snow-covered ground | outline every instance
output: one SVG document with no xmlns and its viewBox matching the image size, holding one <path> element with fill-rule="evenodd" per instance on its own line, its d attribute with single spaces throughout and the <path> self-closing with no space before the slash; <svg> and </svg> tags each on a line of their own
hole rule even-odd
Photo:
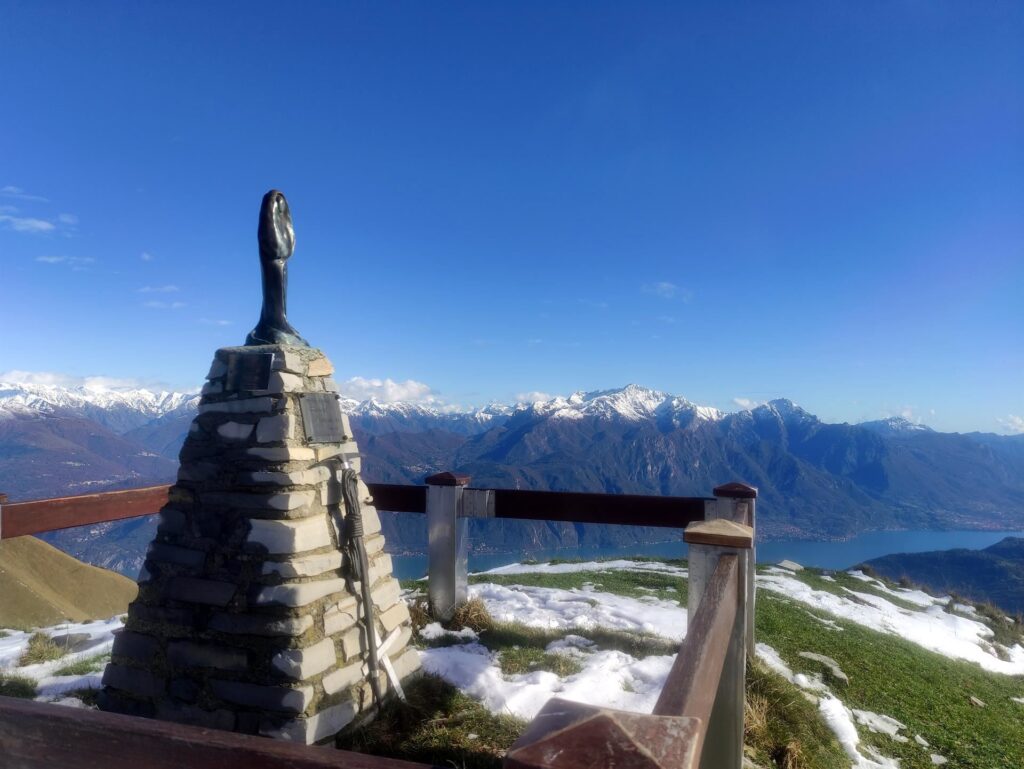
<svg viewBox="0 0 1024 769">
<path fill-rule="evenodd" d="M 99 689 L 102 671 L 78 675 L 55 675 L 56 671 L 76 662 L 109 653 L 113 645 L 114 633 L 124 625 L 118 617 L 107 620 L 77 624 L 68 623 L 41 629 L 44 634 L 56 639 L 70 635 L 88 637 L 75 641 L 72 647 L 79 650 L 64 655 L 56 660 L 19 666 L 19 661 L 26 650 L 32 633 L 10 630 L 0 641 L 0 673 L 25 677 L 37 683 L 37 700 L 54 702 L 76 706 L 82 706 L 81 700 L 64 696 L 68 692 L 81 689 Z"/>
<path fill-rule="evenodd" d="M 547 645 L 546 653 L 572 656 L 580 671 L 561 677 L 545 669 L 510 675 L 501 673 L 500 653 L 488 650 L 471 630 L 450 632 L 433 623 L 420 633 L 428 641 L 445 637 L 453 644 L 423 649 L 423 668 L 444 678 L 495 712 L 531 719 L 552 695 L 633 712 L 651 712 L 672 666 L 672 655 L 653 655 L 639 659 L 619 650 L 603 649 L 582 635 L 599 628 L 654 635 L 678 642 L 686 633 L 686 607 L 679 602 L 652 595 L 629 597 L 601 590 L 601 574 L 623 570 L 687 577 L 686 569 L 657 562 L 617 561 L 556 564 L 514 564 L 483 573 L 498 575 L 586 572 L 590 580 L 578 588 L 567 589 L 483 582 L 470 587 L 470 596 L 482 599 L 493 618 L 554 631 L 561 637 Z M 790 571 L 771 567 L 757 577 L 758 587 L 815 610 L 829 613 L 831 620 L 808 614 L 823 624 L 822 632 L 842 631 L 836 620 L 846 620 L 908 641 L 951 658 L 975 662 L 988 671 L 1005 675 L 1024 675 L 1024 647 L 995 648 L 992 631 L 981 620 L 944 612 L 948 597 L 935 598 L 920 591 L 893 589 L 859 572 L 850 573 L 873 592 L 843 588 L 841 595 L 813 588 Z M 823 718 L 846 751 L 854 769 L 891 769 L 899 764 L 859 740 L 857 726 L 932 750 L 924 736 L 904 733 L 907 727 L 888 715 L 849 709 L 819 674 L 795 673 L 774 648 L 759 642 L 756 653 L 768 665 L 816 701 Z M 31 634 L 12 630 L 0 640 L 0 672 L 29 678 L 37 682 L 37 699 L 81 705 L 66 692 L 100 686 L 101 672 L 61 677 L 54 673 L 72 662 L 108 652 L 121 622 L 113 619 L 101 622 L 62 625 L 42 629 L 49 636 L 77 634 L 76 651 L 55 661 L 18 666 Z M 888 596 L 917 608 L 906 608 L 882 596 Z M 936 752 L 931 759 L 940 764 L 945 759 Z M 826 667 L 833 661 L 816 656 Z M 1024 696 L 1013 700 L 1024 704 Z"/>
</svg>

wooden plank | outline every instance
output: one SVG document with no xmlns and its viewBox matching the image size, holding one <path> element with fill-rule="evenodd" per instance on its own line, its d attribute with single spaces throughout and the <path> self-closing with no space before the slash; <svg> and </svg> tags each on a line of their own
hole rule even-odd
<svg viewBox="0 0 1024 769">
<path fill-rule="evenodd" d="M 748 549 L 752 547 L 753 539 L 753 532 L 751 527 L 722 518 L 712 520 L 695 522 L 688 525 L 684 533 L 684 542 L 693 545 L 705 545 Z"/>
<path fill-rule="evenodd" d="M 366 485 L 374 501 L 374 506 L 381 511 L 412 513 L 426 513 L 427 486 L 370 483 Z"/>
<path fill-rule="evenodd" d="M 495 518 L 542 520 L 679 528 L 685 528 L 689 523 L 704 519 L 705 498 L 591 493 L 534 491 L 495 489 Z"/>
<path fill-rule="evenodd" d="M 560 699 L 551 698 L 509 750 L 503 764 L 504 769 L 594 769 L 598 767 L 613 767 L 617 769 L 696 769 L 700 754 L 696 750 L 702 725 L 698 719 L 661 716 L 619 711 Z"/>
<path fill-rule="evenodd" d="M 681 528 L 704 518 L 705 498 L 495 489 L 486 507 L 493 505 L 496 518 Z M 67 497 L 4 504 L 0 510 L 0 539 L 157 513 L 166 502 L 170 486 L 164 485 Z M 376 508 L 383 511 L 417 513 L 426 513 L 426 486 L 367 483 Z"/>
<path fill-rule="evenodd" d="M 713 707 L 736 616 L 738 592 L 738 562 L 735 553 L 721 556 L 708 584 L 692 622 L 688 624 L 687 633 L 654 709 L 654 715 L 695 717 L 707 724 Z"/>
<path fill-rule="evenodd" d="M 180 769 L 229 769 L 234 766 L 249 769 L 423 769 L 428 765 L 322 747 L 308 747 L 304 745 L 98 711 L 78 709 L 0 696 L 0 764 L 6 769 Z"/>
<path fill-rule="evenodd" d="M 156 486 L 50 499 L 4 504 L 0 513 L 0 538 L 6 539 L 24 535 L 134 517 L 156 513 L 166 504 L 170 485 Z"/>
</svg>

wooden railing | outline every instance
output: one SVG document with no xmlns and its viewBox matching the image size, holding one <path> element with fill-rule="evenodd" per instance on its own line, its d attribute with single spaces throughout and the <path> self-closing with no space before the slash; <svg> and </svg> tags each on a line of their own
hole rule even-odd
<svg viewBox="0 0 1024 769">
<path fill-rule="evenodd" d="M 467 519 L 477 517 L 687 528 L 683 538 L 689 545 L 688 631 L 652 715 L 626 713 L 552 698 L 507 754 L 506 769 L 615 766 L 619 769 L 652 765 L 694 769 L 738 769 L 742 766 L 745 664 L 753 649 L 755 489 L 738 483 L 717 487 L 712 499 L 469 488 L 469 476 L 445 472 L 428 478 L 426 486 L 367 484 L 378 510 L 427 514 L 428 537 L 428 590 L 433 613 L 444 619 L 467 597 Z M 107 713 L 77 711 L 0 697 L 0 753 L 11 767 L 150 769 L 244 765 L 260 769 L 267 767 L 385 769 L 422 765 L 340 751 L 325 751 L 263 739 Z M 153 514 L 167 502 L 169 485 L 9 504 L 0 494 L 0 539 Z"/>
</svg>

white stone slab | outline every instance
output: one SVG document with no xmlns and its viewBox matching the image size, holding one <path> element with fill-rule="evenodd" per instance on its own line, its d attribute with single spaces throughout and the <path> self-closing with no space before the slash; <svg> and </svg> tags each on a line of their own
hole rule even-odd
<svg viewBox="0 0 1024 769">
<path fill-rule="evenodd" d="M 272 668 L 292 679 L 304 681 L 332 667 L 337 662 L 333 640 L 327 638 L 305 649 L 291 649 L 283 650 L 273 655 L 271 662 Z"/>
<path fill-rule="evenodd" d="M 339 569 L 342 563 L 342 552 L 334 550 L 330 552 L 310 555 L 281 562 L 264 562 L 262 569 L 263 575 L 278 574 L 285 578 L 318 576 L 328 571 Z"/>
<path fill-rule="evenodd" d="M 254 519 L 250 520 L 251 529 L 247 538 L 247 543 L 262 545 L 271 554 L 296 553 L 333 545 L 325 516 L 316 516 L 311 518 L 292 520 L 266 520 Z"/>
<path fill-rule="evenodd" d="M 303 583 L 266 586 L 259 589 L 254 599 L 255 605 L 282 605 L 292 607 L 299 607 L 304 606 L 314 601 L 345 589 L 345 580 L 338 578 Z"/>
</svg>

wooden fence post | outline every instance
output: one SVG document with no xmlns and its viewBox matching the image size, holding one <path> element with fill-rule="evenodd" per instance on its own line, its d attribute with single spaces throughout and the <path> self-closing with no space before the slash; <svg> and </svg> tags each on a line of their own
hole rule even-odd
<svg viewBox="0 0 1024 769">
<path fill-rule="evenodd" d="M 714 704 L 707 728 L 700 765 L 702 769 L 741 769 L 743 760 L 747 623 L 747 573 L 753 537 L 751 528 L 744 523 L 724 519 L 691 524 L 683 537 L 689 546 L 689 579 L 688 622 L 692 623 L 710 578 L 723 555 L 736 554 L 739 567 L 736 595 L 730 598 L 736 601 L 736 614 Z"/>
<path fill-rule="evenodd" d="M 446 472 L 427 477 L 427 495 L 426 506 L 428 533 L 428 593 L 432 616 L 437 620 L 446 621 L 451 619 L 458 605 L 467 601 L 467 521 L 462 515 L 464 487 L 470 482 L 470 476 Z"/>
<path fill-rule="evenodd" d="M 714 506 L 716 513 L 707 517 L 725 518 L 751 527 L 752 537 L 756 539 L 756 519 L 755 515 L 757 488 L 741 483 L 729 483 L 715 488 L 713 492 L 716 498 Z M 747 602 L 746 638 L 747 656 L 752 659 L 756 653 L 755 644 L 755 619 L 756 587 L 755 583 L 756 547 L 753 539 L 746 558 Z"/>
</svg>

